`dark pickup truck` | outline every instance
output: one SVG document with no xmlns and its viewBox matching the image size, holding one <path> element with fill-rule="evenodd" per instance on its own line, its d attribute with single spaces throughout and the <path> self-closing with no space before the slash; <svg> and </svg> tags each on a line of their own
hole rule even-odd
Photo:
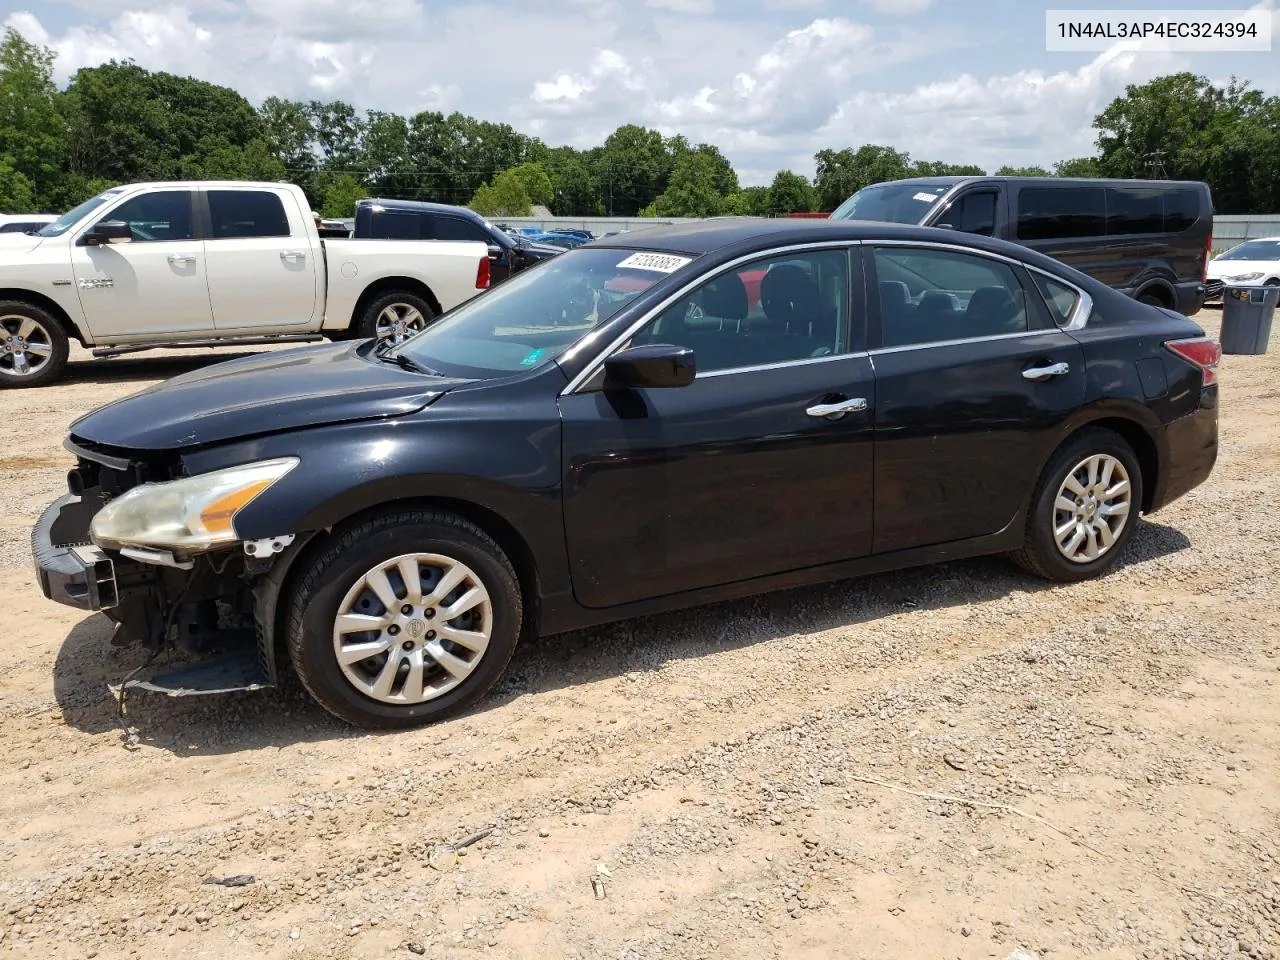
<svg viewBox="0 0 1280 960">
<path fill-rule="evenodd" d="M 564 252 L 562 248 L 511 236 L 469 208 L 428 202 L 385 199 L 367 199 L 357 202 L 353 239 L 426 239 L 483 241 L 489 246 L 491 263 L 490 284 L 494 285 L 525 268 Z"/>
</svg>

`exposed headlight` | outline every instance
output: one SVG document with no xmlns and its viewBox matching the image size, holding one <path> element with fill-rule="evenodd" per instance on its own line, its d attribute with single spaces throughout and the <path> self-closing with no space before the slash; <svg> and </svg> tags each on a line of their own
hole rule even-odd
<svg viewBox="0 0 1280 960">
<path fill-rule="evenodd" d="M 1233 276 L 1225 278 L 1230 282 L 1247 282 L 1259 279 L 1263 276 L 1263 272 L 1252 272 Z"/>
<path fill-rule="evenodd" d="M 290 457 L 247 464 L 172 481 L 142 485 L 129 490 L 103 507 L 93 518 L 90 529 L 92 539 L 99 546 L 109 548 L 134 545 L 174 549 L 189 552 L 201 552 L 221 544 L 234 543 L 240 539 L 234 527 L 235 516 L 245 506 L 296 466 L 299 458 Z"/>
</svg>

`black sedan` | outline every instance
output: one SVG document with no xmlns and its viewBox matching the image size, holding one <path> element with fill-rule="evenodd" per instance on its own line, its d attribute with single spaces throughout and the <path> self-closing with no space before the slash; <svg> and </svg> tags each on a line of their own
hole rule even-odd
<svg viewBox="0 0 1280 960">
<path fill-rule="evenodd" d="M 87 610 L 102 610 L 119 623 L 117 641 L 186 650 L 188 664 L 141 682 L 152 689 L 192 693 L 271 685 L 287 660 L 319 704 L 353 724 L 392 729 L 440 719 L 470 706 L 502 675 L 518 639 L 767 590 L 982 554 L 1007 554 L 1032 573 L 1064 583 L 1101 575 L 1118 561 L 1139 520 L 1208 478 L 1217 455 L 1218 345 L 1181 314 L 1136 302 L 1054 260 L 1005 242 L 926 228 L 842 221 L 717 219 L 595 240 L 482 293 L 388 353 L 368 342 L 320 345 L 232 361 L 177 377 L 75 421 L 66 446 L 79 458 L 67 491 L 40 519 L 32 541 L 45 596 Z"/>
</svg>

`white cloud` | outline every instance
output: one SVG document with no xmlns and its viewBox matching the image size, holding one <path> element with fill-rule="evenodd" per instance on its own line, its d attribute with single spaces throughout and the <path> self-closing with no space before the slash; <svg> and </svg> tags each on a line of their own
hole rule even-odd
<svg viewBox="0 0 1280 960">
<path fill-rule="evenodd" d="M 678 13 L 702 15 L 712 15 L 715 11 L 715 0 L 644 0 L 644 5 L 649 8 L 659 10 L 666 10 Z"/>
<path fill-rule="evenodd" d="M 862 2 L 880 14 L 894 15 L 912 15 L 923 11 L 932 5 L 932 0 L 862 0 Z"/>
</svg>

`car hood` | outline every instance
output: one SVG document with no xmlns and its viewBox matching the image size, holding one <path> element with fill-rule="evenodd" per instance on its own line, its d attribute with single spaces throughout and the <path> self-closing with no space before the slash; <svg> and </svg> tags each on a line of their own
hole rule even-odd
<svg viewBox="0 0 1280 960">
<path fill-rule="evenodd" d="M 1223 260 L 1212 260 L 1207 264 L 1206 271 L 1207 276 L 1216 279 L 1220 279 L 1252 273 L 1261 273 L 1265 275 L 1273 275 L 1280 271 L 1280 264 L 1275 261 Z"/>
<path fill-rule="evenodd" d="M 44 238 L 29 234 L 19 233 L 0 233 L 0 258 L 12 259 L 17 258 L 33 250 L 43 242 Z"/>
<path fill-rule="evenodd" d="M 434 377 L 407 371 L 392 364 L 367 360 L 368 341 L 357 344 L 326 344 L 267 353 L 217 364 L 170 379 L 97 409 L 71 423 L 72 437 L 110 446 L 138 450 L 172 450 L 333 423 L 408 415 L 422 409 L 463 380 Z"/>
<path fill-rule="evenodd" d="M 530 242 L 522 245 L 521 249 L 525 252 L 539 259 L 545 259 L 565 252 L 565 249 L 551 244 L 547 244 Z"/>
</svg>

